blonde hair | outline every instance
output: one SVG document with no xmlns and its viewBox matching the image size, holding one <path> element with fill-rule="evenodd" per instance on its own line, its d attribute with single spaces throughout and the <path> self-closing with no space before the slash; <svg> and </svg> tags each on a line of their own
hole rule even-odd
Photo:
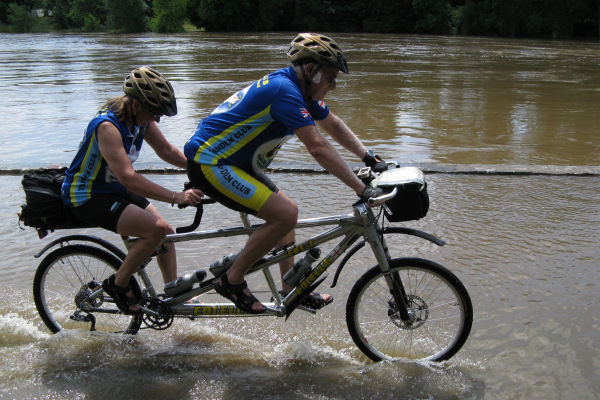
<svg viewBox="0 0 600 400">
<path fill-rule="evenodd" d="M 120 96 L 115 97 L 107 101 L 102 107 L 102 109 L 107 109 L 113 112 L 122 123 L 128 124 L 134 122 L 134 117 L 132 113 L 132 104 L 134 99 L 132 96 L 124 94 Z"/>
</svg>

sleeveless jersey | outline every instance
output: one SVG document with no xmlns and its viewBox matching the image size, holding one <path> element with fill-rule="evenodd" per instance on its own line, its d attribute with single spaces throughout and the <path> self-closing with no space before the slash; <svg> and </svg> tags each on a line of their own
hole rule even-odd
<svg viewBox="0 0 600 400">
<path fill-rule="evenodd" d="M 314 120 L 322 120 L 328 116 L 329 110 L 323 101 L 312 101 L 307 104 L 302 94 L 296 74 L 292 67 L 287 67 L 267 75 L 233 95 L 220 105 L 208 116 L 200 122 L 195 133 L 184 146 L 184 152 L 187 158 L 203 165 L 233 165 L 250 172 L 261 173 L 267 168 L 284 142 L 293 135 L 293 130 L 309 125 L 314 125 Z"/>
<path fill-rule="evenodd" d="M 102 109 L 89 123 L 74 159 L 66 172 L 66 176 L 62 186 L 62 198 L 65 205 L 78 206 L 84 203 L 94 195 L 112 193 L 119 193 L 126 190 L 124 186 L 118 182 L 99 150 L 98 139 L 98 126 L 103 122 L 108 121 L 116 127 L 121 135 L 124 148 L 132 164 L 138 157 L 143 141 L 146 128 L 135 126 L 134 132 L 130 132 L 129 128 L 117 118 L 113 112 L 107 109 Z"/>
</svg>

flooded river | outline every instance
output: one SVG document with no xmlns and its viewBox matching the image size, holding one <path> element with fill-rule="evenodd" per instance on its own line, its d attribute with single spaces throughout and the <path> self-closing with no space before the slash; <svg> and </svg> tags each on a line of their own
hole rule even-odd
<svg viewBox="0 0 600 400">
<path fill-rule="evenodd" d="M 320 288 L 334 295 L 335 302 L 313 315 L 296 311 L 290 319 L 258 318 L 239 320 L 177 320 L 168 331 L 143 331 L 130 341 L 114 335 L 73 332 L 50 335 L 35 310 L 30 286 L 38 262 L 32 255 L 62 231 L 40 241 L 34 231 L 18 229 L 15 215 L 24 199 L 18 174 L 1 174 L 0 232 L 5 250 L 0 265 L 0 367 L 0 398 L 104 399 L 125 398 L 166 399 L 350 399 L 598 399 L 600 391 L 600 178 L 593 176 L 427 174 L 432 208 L 424 220 L 402 224 L 435 234 L 449 243 L 442 248 L 416 238 L 395 238 L 389 244 L 393 257 L 416 256 L 431 259 L 448 267 L 465 283 L 474 303 L 474 320 L 471 335 L 463 349 L 448 362 L 423 364 L 401 362 L 373 364 L 365 359 L 353 343 L 345 327 L 345 301 L 352 285 L 375 261 L 362 249 L 344 271 L 337 286 L 330 290 L 331 277 Z M 363 35 L 334 35 L 347 52 L 351 74 L 341 78 L 328 103 L 376 153 L 404 164 L 532 166 L 600 166 L 600 62 L 598 43 L 422 36 Z M 5 112 L 0 122 L 0 169 L 7 170 L 69 163 L 88 120 L 105 100 L 119 93 L 122 78 L 131 68 L 147 63 L 172 79 L 181 113 L 160 123 L 168 138 L 181 148 L 200 118 L 234 91 L 287 62 L 284 53 L 293 33 L 240 35 L 195 33 L 170 36 L 144 35 L 0 35 L 0 92 Z M 329 175 L 277 173 L 272 177 L 299 205 L 301 219 L 348 212 L 355 197 Z M 179 243 L 178 261 L 180 271 L 193 270 L 239 248 L 240 240 Z M 274 166 L 310 168 L 315 166 L 298 141 L 292 140 L 282 150 Z M 209 207 L 202 225 L 206 229 L 239 224 L 237 215 L 219 206 Z M 174 226 L 187 225 L 191 214 L 154 202 Z M 185 175 L 148 175 L 151 179 L 174 190 L 183 186 Z M 143 153 L 136 166 L 150 169 L 165 166 L 151 151 Z M 91 229 L 84 230 L 119 244 L 114 234 Z M 152 278 L 160 282 L 157 266 L 151 264 Z M 313 227 L 299 236 L 316 233 Z"/>
</svg>

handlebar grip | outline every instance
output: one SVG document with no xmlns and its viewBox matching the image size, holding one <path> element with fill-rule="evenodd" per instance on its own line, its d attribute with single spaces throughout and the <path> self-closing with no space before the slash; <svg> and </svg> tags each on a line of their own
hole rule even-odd
<svg viewBox="0 0 600 400">
<path fill-rule="evenodd" d="M 396 186 L 390 193 L 384 194 L 380 196 L 372 198 L 367 198 L 367 202 L 369 206 L 376 206 L 382 204 L 396 196 L 398 190 Z"/>
</svg>

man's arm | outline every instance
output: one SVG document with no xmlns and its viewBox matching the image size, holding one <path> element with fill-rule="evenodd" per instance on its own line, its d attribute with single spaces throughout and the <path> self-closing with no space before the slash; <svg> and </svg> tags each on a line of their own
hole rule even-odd
<svg viewBox="0 0 600 400">
<path fill-rule="evenodd" d="M 340 144 L 340 145 L 354 154 L 361 160 L 366 156 L 367 149 L 349 127 L 345 124 L 343 120 L 331 112 L 326 118 L 316 123 L 326 132 L 333 137 L 336 142 Z"/>
<path fill-rule="evenodd" d="M 349 167 L 332 145 L 323 136 L 314 125 L 307 125 L 297 129 L 294 132 L 299 139 L 307 148 L 309 152 L 321 166 L 344 183 L 351 188 L 360 196 L 365 188 L 365 186 Z"/>
</svg>

